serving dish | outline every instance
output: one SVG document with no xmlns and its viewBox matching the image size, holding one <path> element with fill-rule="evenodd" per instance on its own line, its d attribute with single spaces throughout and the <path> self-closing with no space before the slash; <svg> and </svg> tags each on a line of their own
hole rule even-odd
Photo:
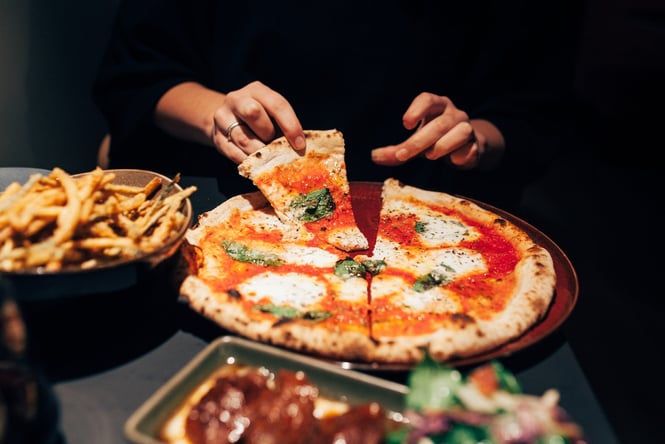
<svg viewBox="0 0 665 444">
<path fill-rule="evenodd" d="M 34 268 L 22 270 L 5 271 L 1 272 L 14 286 L 18 302 L 37 301 L 95 294 L 101 292 L 110 292 L 126 288 L 136 283 L 141 274 L 152 269 L 175 254 L 184 238 L 184 234 L 193 221 L 193 212 L 190 200 L 186 199 L 181 210 L 184 220 L 177 230 L 177 234 L 168 238 L 165 242 L 153 251 L 139 254 L 131 258 L 101 263 L 93 268 L 85 269 L 77 267 L 63 268 L 57 271 L 49 271 L 42 268 Z M 136 169 L 110 169 L 103 172 L 116 174 L 113 184 L 142 187 L 155 177 L 161 180 L 162 188 L 172 183 L 171 179 L 156 172 Z M 25 183 L 32 174 L 49 175 L 49 170 L 25 168 L 1 168 L 0 173 L 0 190 L 4 190 L 12 182 Z M 173 183 L 168 195 L 181 191 L 180 185 Z M 77 179 L 91 172 L 86 172 L 71 176 Z"/>
<path fill-rule="evenodd" d="M 319 387 L 320 394 L 327 398 L 355 404 L 375 401 L 382 405 L 389 413 L 397 415 L 404 405 L 404 397 L 409 389 L 404 385 L 358 372 L 345 370 L 336 365 L 311 357 L 233 336 L 222 336 L 213 341 L 182 369 L 143 403 L 126 421 L 124 429 L 125 436 L 130 442 L 138 444 L 160 444 L 159 430 L 168 418 L 203 381 L 225 364 L 241 364 L 266 368 L 271 371 L 282 369 L 293 371 L 304 371 L 308 378 Z"/>
</svg>

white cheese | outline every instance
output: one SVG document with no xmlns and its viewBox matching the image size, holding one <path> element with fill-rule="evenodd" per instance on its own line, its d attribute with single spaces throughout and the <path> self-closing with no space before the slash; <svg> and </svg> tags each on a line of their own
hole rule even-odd
<svg viewBox="0 0 665 444">
<path fill-rule="evenodd" d="M 282 260 L 291 265 L 310 265 L 316 267 L 334 267 L 335 263 L 341 258 L 339 256 L 330 252 L 314 247 L 303 246 L 295 244 L 284 244 L 283 246 L 284 250 L 277 253 Z"/>
<path fill-rule="evenodd" d="M 422 244 L 428 247 L 436 247 L 444 245 L 455 245 L 465 240 L 472 240 L 478 238 L 480 233 L 472 227 L 465 224 L 457 219 L 443 215 L 433 213 L 429 212 L 418 212 L 418 222 L 424 226 L 422 232 L 417 232 Z"/>
<path fill-rule="evenodd" d="M 487 270 L 487 266 L 481 254 L 468 249 L 451 247 L 447 248 L 426 249 L 416 248 L 405 248 L 394 242 L 382 238 L 377 240 L 373 253 L 372 258 L 386 261 L 387 266 L 410 271 L 414 274 L 416 278 L 437 270 L 454 279 L 460 276 L 476 272 L 483 272 Z"/>
<path fill-rule="evenodd" d="M 413 214 L 421 225 L 422 223 L 423 231 L 418 233 L 420 239 L 424 246 L 431 247 L 436 247 L 446 245 L 455 245 L 465 240 L 472 240 L 477 238 L 481 235 L 476 229 L 464 223 L 457 218 L 436 212 L 426 207 L 413 202 L 398 201 L 389 202 L 383 211 L 396 216 L 402 214 Z"/>
<path fill-rule="evenodd" d="M 382 298 L 391 298 L 391 305 L 401 306 L 408 310 L 439 313 L 454 312 L 460 310 L 457 301 L 442 287 L 436 287 L 425 292 L 417 292 L 400 277 L 396 276 L 381 276 L 375 278 L 372 282 L 372 299 L 375 301 Z"/>
<path fill-rule="evenodd" d="M 313 305 L 321 301 L 326 296 L 326 288 L 325 283 L 320 281 L 313 277 L 293 272 L 290 273 L 280 274 L 269 271 L 255 276 L 239 285 L 238 290 L 243 296 L 251 300 L 257 301 L 263 298 L 268 298 L 274 305 L 287 305 L 299 310 L 307 310 Z"/>
</svg>

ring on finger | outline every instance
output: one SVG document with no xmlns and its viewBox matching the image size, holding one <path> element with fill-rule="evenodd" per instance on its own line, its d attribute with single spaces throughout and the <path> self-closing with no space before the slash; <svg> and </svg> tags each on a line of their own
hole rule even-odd
<svg viewBox="0 0 665 444">
<path fill-rule="evenodd" d="M 245 125 L 243 122 L 239 121 L 235 121 L 229 125 L 226 129 L 224 134 L 228 141 L 232 143 L 231 134 L 233 130 L 233 129 L 239 126 Z"/>
</svg>

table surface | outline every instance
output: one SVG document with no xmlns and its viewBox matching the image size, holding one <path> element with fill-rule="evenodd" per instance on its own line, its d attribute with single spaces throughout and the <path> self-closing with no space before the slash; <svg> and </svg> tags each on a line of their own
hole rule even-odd
<svg viewBox="0 0 665 444">
<path fill-rule="evenodd" d="M 68 444 L 82 444 L 86 443 L 107 444 L 126 443 L 123 433 L 124 423 L 135 410 L 162 385 L 183 367 L 200 351 L 207 345 L 207 341 L 187 332 L 179 331 L 164 343 L 137 359 L 110 370 L 56 384 L 55 390 L 61 406 L 61 423 L 62 431 Z M 561 404 L 584 429 L 590 443 L 613 444 L 617 441 L 604 414 L 589 386 L 568 345 L 563 343 L 540 361 L 516 372 L 518 379 L 527 393 L 539 394 L 552 387 L 558 388 L 561 395 Z"/>
<path fill-rule="evenodd" d="M 125 422 L 138 407 L 183 367 L 215 337 L 224 333 L 187 308 L 179 306 L 171 313 L 152 320 L 133 322 L 122 320 L 121 334 L 106 332 L 111 337 L 103 339 L 91 337 L 84 347 L 88 354 L 77 354 L 77 359 L 87 362 L 88 366 L 76 362 L 62 363 L 60 374 L 55 373 L 53 387 L 60 405 L 60 427 L 66 444 L 100 444 L 127 443 L 123 430 Z M 505 366 L 515 373 L 525 392 L 539 395 L 553 387 L 561 393 L 560 404 L 583 428 L 590 443 L 612 444 L 618 442 L 615 434 L 585 375 L 561 330 L 553 333 L 542 341 L 501 360 Z M 215 206 L 225 198 L 217 189 L 216 179 L 183 178 L 183 185 L 195 184 L 200 188 L 191 199 L 196 213 L 200 213 Z M 378 375 L 404 383 L 405 374 L 398 372 L 385 372 Z M 126 309 L 129 313 L 133 309 L 129 305 Z"/>
</svg>

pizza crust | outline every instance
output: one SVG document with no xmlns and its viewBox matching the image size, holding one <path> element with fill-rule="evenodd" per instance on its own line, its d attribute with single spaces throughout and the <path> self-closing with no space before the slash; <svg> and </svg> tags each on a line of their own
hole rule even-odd
<svg viewBox="0 0 665 444">
<path fill-rule="evenodd" d="M 332 359 L 358 361 L 365 361 L 372 356 L 373 344 L 366 330 L 358 328 L 357 331 L 340 329 L 336 330 L 300 321 L 281 323 L 271 320 L 262 320 L 249 316 L 243 306 L 225 294 L 213 291 L 210 286 L 195 276 L 188 276 L 181 285 L 181 293 L 192 309 L 229 331 L 260 342 L 270 344 Z"/>
</svg>

